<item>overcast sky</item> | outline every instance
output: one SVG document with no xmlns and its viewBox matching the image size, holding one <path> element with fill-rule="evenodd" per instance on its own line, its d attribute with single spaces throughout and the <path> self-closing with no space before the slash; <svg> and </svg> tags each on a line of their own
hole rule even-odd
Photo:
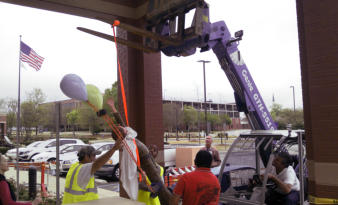
<svg viewBox="0 0 338 205">
<path fill-rule="evenodd" d="M 41 88 L 46 95 L 48 101 L 68 99 L 62 93 L 59 87 L 59 83 L 65 74 L 74 73 L 78 75 L 88 84 L 95 84 L 102 92 L 116 81 L 116 58 L 115 45 L 111 42 L 79 31 L 75 28 L 80 26 L 106 33 L 113 34 L 110 25 L 93 20 L 69 15 L 8 4 L 0 2 L 0 99 L 7 98 L 17 98 L 18 78 L 19 35 L 22 35 L 22 40 L 37 52 L 40 56 L 46 57 L 41 69 L 37 72 L 27 65 L 22 69 L 21 78 L 22 98 L 25 100 L 26 94 L 34 88 Z M 301 84 L 296 12 L 295 0 L 210 0 L 210 22 L 225 21 L 232 34 L 238 30 L 244 30 L 244 35 L 239 48 L 246 64 L 266 104 L 270 109 L 273 94 L 275 97 L 275 101 L 284 107 L 293 108 L 293 102 L 291 85 L 295 86 L 296 102 L 296 108 L 302 108 Z M 209 51 L 204 53 L 198 53 L 189 57 L 167 57 L 162 54 L 162 72 L 163 94 L 165 99 L 190 100 L 203 100 L 203 73 L 202 64 L 196 62 L 201 59 L 212 61 L 206 67 L 207 97 L 215 102 L 229 103 L 234 102 L 233 91 L 213 52 Z"/>
</svg>

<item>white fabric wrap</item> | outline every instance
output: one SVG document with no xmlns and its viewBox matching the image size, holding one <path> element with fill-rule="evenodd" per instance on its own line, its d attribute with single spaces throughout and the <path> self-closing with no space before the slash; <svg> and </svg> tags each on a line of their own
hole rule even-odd
<svg viewBox="0 0 338 205">
<path fill-rule="evenodd" d="M 137 165 L 133 160 L 125 146 L 123 146 L 123 151 L 121 157 L 120 167 L 121 171 L 121 175 L 120 179 L 122 183 L 122 185 L 125 190 L 130 198 L 134 200 L 137 200 L 138 194 L 138 180 Z M 126 134 L 125 140 L 134 156 L 136 160 L 137 159 L 136 152 L 136 146 L 133 141 L 134 138 L 136 138 L 137 134 L 132 128 L 128 127 L 126 127 L 127 131 L 127 136 Z"/>
</svg>

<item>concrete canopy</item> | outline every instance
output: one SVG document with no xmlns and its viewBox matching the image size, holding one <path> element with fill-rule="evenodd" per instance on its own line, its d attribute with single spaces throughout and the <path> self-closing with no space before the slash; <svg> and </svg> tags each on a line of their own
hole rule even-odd
<svg viewBox="0 0 338 205">
<path fill-rule="evenodd" d="M 1 2 L 5 2 L 25 6 L 52 11 L 94 19 L 102 19 L 109 20 L 118 18 L 137 19 L 141 18 L 146 14 L 147 8 L 149 1 L 145 0 L 98 0 L 94 1 L 90 0 L 29 0 L 31 1 L 23 0 L 0 0 Z"/>
</svg>

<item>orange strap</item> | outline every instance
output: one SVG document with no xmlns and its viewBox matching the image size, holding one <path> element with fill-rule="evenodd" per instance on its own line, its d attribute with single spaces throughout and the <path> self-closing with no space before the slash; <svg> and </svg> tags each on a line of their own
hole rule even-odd
<svg viewBox="0 0 338 205">
<path fill-rule="evenodd" d="M 136 140 L 132 141 L 135 143 L 136 147 L 136 151 L 137 159 L 135 159 L 135 157 L 130 148 L 126 142 L 123 138 L 122 135 L 113 121 L 108 115 L 104 115 L 103 118 L 107 123 L 120 140 L 121 139 L 124 146 L 137 166 L 140 172 L 140 175 L 146 176 L 146 174 L 143 170 L 140 165 L 140 161 L 138 149 L 136 144 Z M 87 100 L 88 105 L 96 112 L 98 112 L 98 109 L 92 104 L 88 101 Z M 149 182 L 146 180 L 147 187 L 148 187 L 151 192 L 154 192 Z"/>
<path fill-rule="evenodd" d="M 129 126 L 128 116 L 127 107 L 125 92 L 124 86 L 120 64 L 118 52 L 116 36 L 115 35 L 115 26 L 117 26 L 121 23 L 117 20 L 115 20 L 113 26 L 112 24 L 113 30 L 113 34 L 115 42 L 116 48 L 117 60 L 119 72 L 119 76 L 120 82 L 121 91 L 123 102 L 124 110 L 126 121 L 127 126 Z"/>
<path fill-rule="evenodd" d="M 117 20 L 115 20 L 112 26 L 113 28 L 113 34 L 116 48 L 117 58 L 118 67 L 119 71 L 119 75 L 121 91 L 124 109 L 124 110 L 126 121 L 127 126 L 129 126 L 128 113 L 127 108 L 127 104 L 126 99 L 124 86 L 122 74 L 121 69 L 118 52 L 117 42 L 115 32 L 115 26 L 117 26 L 121 23 Z M 129 147 L 125 143 L 125 146 L 127 149 L 129 153 L 139 169 L 141 173 L 139 173 L 139 180 L 142 181 L 142 174 L 145 174 L 140 165 L 140 161 L 139 152 L 136 143 L 135 138 L 133 141 L 135 145 L 136 149 L 137 162 L 135 159 Z M 109 120 L 106 120 L 109 125 L 114 125 L 112 121 L 108 119 Z M 119 131 L 114 127 L 113 131 L 117 134 Z M 147 183 L 147 185 L 152 192 L 153 192 L 152 188 L 151 188 L 150 184 Z M 122 138 L 119 134 L 117 136 Z"/>
<path fill-rule="evenodd" d="M 121 23 L 117 20 L 115 20 L 113 25 L 113 34 L 115 42 L 117 55 L 117 59 L 119 72 L 119 76 L 121 89 L 122 96 L 126 121 L 127 126 L 129 126 L 128 117 L 127 106 L 124 87 L 123 81 L 122 74 L 120 66 L 119 57 L 118 53 L 117 42 L 115 32 L 115 26 L 117 26 Z M 136 144 L 135 139 L 133 141 L 135 145 L 136 149 L 137 163 L 138 167 L 140 167 L 140 161 L 138 149 Z M 142 179 L 142 175 L 143 174 L 139 173 L 139 180 L 141 183 Z"/>
<path fill-rule="evenodd" d="M 134 139 L 133 138 L 133 142 L 136 148 L 137 163 L 137 166 L 140 167 L 140 160 L 138 148 L 136 144 L 136 140 Z M 143 174 L 139 173 L 139 182 L 143 181 L 142 180 L 142 175 Z"/>
</svg>

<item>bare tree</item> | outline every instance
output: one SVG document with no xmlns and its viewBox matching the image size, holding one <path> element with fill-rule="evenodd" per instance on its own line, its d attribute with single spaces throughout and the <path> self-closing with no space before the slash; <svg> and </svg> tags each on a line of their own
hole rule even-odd
<svg viewBox="0 0 338 205">
<path fill-rule="evenodd" d="M 183 120 L 183 112 L 180 105 L 176 104 L 164 104 L 163 107 L 163 119 L 164 127 L 167 128 L 168 131 L 172 132 L 173 130 L 174 127 L 175 129 L 177 138 L 178 136 L 178 130 Z"/>
<path fill-rule="evenodd" d="M 73 137 L 75 137 L 75 126 L 78 122 L 79 118 L 79 111 L 75 109 L 71 111 L 72 112 L 67 113 L 66 118 L 67 116 L 67 124 L 70 124 L 72 126 L 73 130 Z"/>
<path fill-rule="evenodd" d="M 191 106 L 184 106 L 183 114 L 184 119 L 184 123 L 186 126 L 188 133 L 189 139 L 190 141 L 190 127 L 196 123 L 198 118 L 198 114 L 196 110 Z"/>
<path fill-rule="evenodd" d="M 33 111 L 32 109 L 32 112 L 33 116 L 31 116 L 32 120 L 32 126 L 35 127 L 35 133 L 37 137 L 38 130 L 38 126 L 42 123 L 41 119 L 44 114 L 43 110 L 38 106 L 41 104 L 46 100 L 46 96 L 40 88 L 34 88 L 31 92 L 27 93 L 28 98 L 28 103 L 31 103 Z M 27 106 L 26 108 L 28 108 Z"/>
<path fill-rule="evenodd" d="M 6 100 L 4 99 L 0 99 L 0 113 L 5 113 L 6 111 Z"/>
<path fill-rule="evenodd" d="M 10 136 L 11 136 L 12 132 L 12 128 L 16 126 L 17 108 L 18 105 L 17 100 L 13 99 L 9 99 L 7 102 L 7 115 L 6 119 L 7 129 L 8 130 L 7 135 Z"/>
</svg>

